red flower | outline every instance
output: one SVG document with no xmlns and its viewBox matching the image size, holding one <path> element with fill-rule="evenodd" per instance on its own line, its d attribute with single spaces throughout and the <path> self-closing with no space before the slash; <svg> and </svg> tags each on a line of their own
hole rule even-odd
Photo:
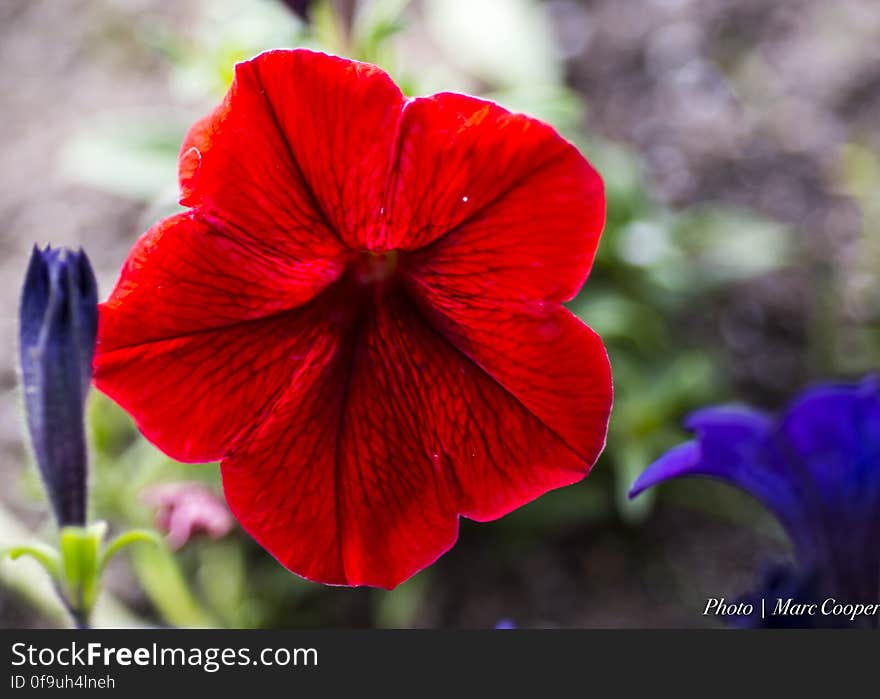
<svg viewBox="0 0 880 699">
<path fill-rule="evenodd" d="M 132 414 L 145 436 L 178 461 L 219 460 L 229 507 L 246 530 L 290 570 L 318 582 L 392 587 L 437 559 L 457 539 L 458 515 L 481 521 L 496 519 L 545 492 L 583 479 L 603 447 L 611 402 L 610 368 L 599 337 L 560 305 L 577 293 L 590 269 L 605 217 L 602 180 L 575 148 L 547 125 L 483 100 L 453 93 L 407 100 L 387 75 L 376 67 L 309 51 L 270 51 L 237 66 L 235 80 L 220 108 L 190 129 L 180 156 L 181 202 L 190 209 L 159 223 L 136 244 L 100 316 L 96 385 Z"/>
</svg>

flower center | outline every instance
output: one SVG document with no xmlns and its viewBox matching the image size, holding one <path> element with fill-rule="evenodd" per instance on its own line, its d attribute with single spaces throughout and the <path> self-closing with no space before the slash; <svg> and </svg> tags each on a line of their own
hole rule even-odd
<svg viewBox="0 0 880 699">
<path fill-rule="evenodd" d="M 358 282 L 365 285 L 384 281 L 390 278 L 396 270 L 398 265 L 398 250 L 391 250 L 384 252 L 362 251 L 354 258 L 354 274 Z"/>
</svg>

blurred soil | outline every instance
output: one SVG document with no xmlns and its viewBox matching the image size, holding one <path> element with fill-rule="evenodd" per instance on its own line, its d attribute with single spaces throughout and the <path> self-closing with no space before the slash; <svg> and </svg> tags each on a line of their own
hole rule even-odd
<svg viewBox="0 0 880 699">
<path fill-rule="evenodd" d="M 859 207 L 841 192 L 839 173 L 843 146 L 851 143 L 880 153 L 880 5 L 872 0 L 782 0 L 774 3 L 763 0 L 591 0 L 586 2 L 550 1 L 569 62 L 571 84 L 588 98 L 590 130 L 634 145 L 642 156 L 656 197 L 673 205 L 720 201 L 752 209 L 791 226 L 799 236 L 802 263 L 799 269 L 757 280 L 737 290 L 718 314 L 716 330 L 728 356 L 730 373 L 742 397 L 776 407 L 793 388 L 812 378 L 804 340 L 810 320 L 804 303 L 813 285 L 827 283 L 832 273 L 839 279 L 856 279 L 863 220 Z"/>
</svg>

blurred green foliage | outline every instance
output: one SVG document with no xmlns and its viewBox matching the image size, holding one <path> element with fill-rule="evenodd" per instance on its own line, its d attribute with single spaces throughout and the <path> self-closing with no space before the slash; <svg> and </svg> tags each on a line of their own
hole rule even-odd
<svg viewBox="0 0 880 699">
<path fill-rule="evenodd" d="M 317 2 L 310 27 L 273 0 L 202 3 L 203 11 L 191 28 L 148 24 L 137 34 L 144 48 L 166 59 L 169 67 L 169 86 L 195 113 L 224 93 L 236 62 L 269 47 L 312 46 L 381 64 L 413 95 L 449 88 L 477 93 L 547 120 L 579 145 L 604 178 L 608 202 L 607 225 L 592 275 L 570 307 L 605 338 L 614 371 L 616 396 L 607 449 L 587 482 L 552 493 L 492 525 L 499 561 L 536 545 L 548 534 L 598 521 L 641 522 L 651 508 L 653 492 L 630 503 L 625 494 L 636 475 L 661 452 L 681 440 L 680 416 L 698 405 L 724 399 L 726 374 L 711 346 L 699 342 L 701 324 L 712 318 L 714 303 L 732 285 L 791 262 L 791 232 L 749 212 L 716 204 L 673 211 L 652 199 L 638 155 L 622 145 L 599 140 L 586 130 L 588 107 L 565 83 L 565 71 L 544 6 L 532 0 L 427 0 L 414 8 L 405 0 L 366 0 L 349 26 L 342 26 L 332 2 Z M 222 540 L 190 543 L 176 556 L 148 546 L 133 550 L 133 567 L 160 623 L 183 626 L 219 625 L 237 627 L 329 625 L 342 614 L 379 627 L 412 625 L 426 596 L 431 594 L 431 569 L 391 592 L 356 591 L 343 600 L 363 611 L 340 611 L 342 593 L 292 577 L 241 532 Z M 125 113 L 74 138 L 64 152 L 63 168 L 78 181 L 147 203 L 161 212 L 173 208 L 177 151 L 189 118 Z M 138 437 L 128 417 L 99 395 L 90 404 L 95 461 L 93 506 L 99 517 L 129 525 L 148 525 L 151 515 L 139 498 L 149 484 L 201 478 L 219 491 L 218 468 L 175 464 Z M 843 155 L 842 187 L 863 191 L 863 171 L 878 167 L 865 153 L 855 150 Z"/>
</svg>

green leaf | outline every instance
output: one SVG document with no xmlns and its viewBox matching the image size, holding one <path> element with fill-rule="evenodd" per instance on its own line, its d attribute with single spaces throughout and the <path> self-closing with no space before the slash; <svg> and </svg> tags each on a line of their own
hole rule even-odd
<svg viewBox="0 0 880 699">
<path fill-rule="evenodd" d="M 423 606 L 429 590 L 429 584 L 431 575 L 430 571 L 423 571 L 391 591 L 374 591 L 374 616 L 376 628 L 410 628 L 416 620 L 417 613 Z"/>
<path fill-rule="evenodd" d="M 125 532 L 116 537 L 104 550 L 100 558 L 99 567 L 99 571 L 103 572 L 104 568 L 111 558 L 124 548 L 133 544 L 143 542 L 161 546 L 163 541 L 160 535 L 153 531 L 141 529 L 133 529 Z"/>
<path fill-rule="evenodd" d="M 423 9 L 425 20 L 433 38 L 451 63 L 492 86 L 509 88 L 519 86 L 562 83 L 562 67 L 549 17 L 539 4 L 530 0 L 509 0 L 503 3 L 496 0 L 426 0 Z"/>
<path fill-rule="evenodd" d="M 61 567 L 59 552 L 48 545 L 40 543 L 18 546 L 9 548 L 4 551 L 0 551 L 0 559 L 8 555 L 10 559 L 15 560 L 21 557 L 29 557 L 39 562 L 52 579 L 57 581 L 59 578 Z"/>
<path fill-rule="evenodd" d="M 63 173 L 76 181 L 94 188 L 134 200 L 149 201 L 159 192 L 175 183 L 177 175 L 177 152 L 184 129 L 172 123 L 158 130 L 145 115 L 118 114 L 97 128 L 77 134 L 62 150 L 60 166 Z"/>
<path fill-rule="evenodd" d="M 629 499 L 628 494 L 633 483 L 651 461 L 648 451 L 643 445 L 635 442 L 629 442 L 621 447 L 617 454 L 615 474 L 615 498 L 618 510 L 625 521 L 631 524 L 638 524 L 644 521 L 651 513 L 656 495 L 653 490 L 647 491 L 635 499 Z"/>
<path fill-rule="evenodd" d="M 63 586 L 72 610 L 84 619 L 88 618 L 100 588 L 100 550 L 107 528 L 105 522 L 97 522 L 87 527 L 74 526 L 62 527 L 60 534 L 61 567 Z"/>
<path fill-rule="evenodd" d="M 131 550 L 131 560 L 140 582 L 146 592 L 166 623 L 176 627 L 194 627 L 207 628 L 216 627 L 219 623 L 200 604 L 192 594 L 176 560 L 167 547 L 163 546 L 138 547 Z"/>
</svg>

